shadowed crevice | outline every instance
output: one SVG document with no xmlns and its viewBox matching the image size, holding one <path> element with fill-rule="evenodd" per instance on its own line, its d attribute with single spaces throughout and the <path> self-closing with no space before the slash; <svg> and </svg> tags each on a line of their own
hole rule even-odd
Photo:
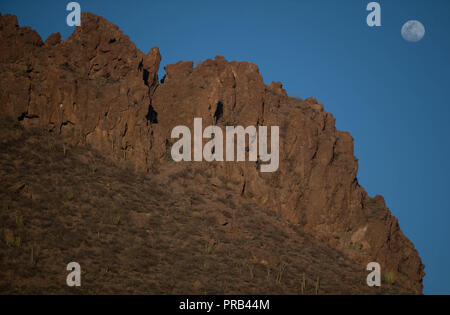
<svg viewBox="0 0 450 315">
<path fill-rule="evenodd" d="M 154 109 L 152 105 L 150 103 L 149 107 L 148 112 L 146 116 L 147 121 L 148 121 L 152 124 L 158 124 L 158 114 Z"/>
</svg>

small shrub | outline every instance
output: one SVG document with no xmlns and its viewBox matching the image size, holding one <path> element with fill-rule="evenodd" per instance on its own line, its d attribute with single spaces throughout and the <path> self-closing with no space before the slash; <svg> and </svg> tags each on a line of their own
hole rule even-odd
<svg viewBox="0 0 450 315">
<path fill-rule="evenodd" d="M 63 194 L 63 200 L 66 201 L 72 201 L 74 199 L 74 195 L 73 192 L 69 191 L 65 191 Z"/>
<path fill-rule="evenodd" d="M 111 216 L 111 223 L 116 226 L 118 226 L 121 222 L 121 216 L 119 215 L 115 215 Z"/>
<path fill-rule="evenodd" d="M 278 274 L 277 274 L 276 278 L 276 282 L 279 284 L 281 284 L 283 275 L 285 272 L 287 265 L 285 263 L 281 263 L 279 266 Z"/>
<path fill-rule="evenodd" d="M 23 220 L 23 216 L 16 216 L 16 225 L 17 229 L 21 230 L 22 229 L 24 225 Z"/>
<path fill-rule="evenodd" d="M 251 280 L 253 280 L 255 276 L 254 273 L 254 265 L 249 263 L 247 266 L 249 271 L 250 279 Z"/>
<path fill-rule="evenodd" d="M 98 171 L 98 167 L 96 163 L 93 162 L 89 164 L 89 168 L 92 174 L 94 174 Z"/>
<path fill-rule="evenodd" d="M 333 158 L 334 160 L 338 160 L 340 155 L 342 154 L 339 152 L 335 152 Z"/>
<path fill-rule="evenodd" d="M 205 254 L 211 254 L 216 244 L 215 242 L 208 242 L 205 246 L 204 250 Z"/>
<path fill-rule="evenodd" d="M 210 264 L 205 262 L 205 263 L 200 266 L 200 269 L 203 271 L 208 271 L 210 268 L 211 267 Z"/>
<path fill-rule="evenodd" d="M 302 275 L 301 290 L 301 294 L 304 295 L 306 290 L 306 276 L 304 272 Z"/>
<path fill-rule="evenodd" d="M 395 275 L 391 272 L 387 272 L 384 274 L 384 278 L 385 282 L 389 285 L 391 285 L 395 284 Z"/>
<path fill-rule="evenodd" d="M 105 268 L 101 268 L 100 272 L 100 276 L 103 277 L 107 274 L 108 274 L 110 270 L 109 271 L 109 267 L 103 267 Z"/>
<path fill-rule="evenodd" d="M 64 142 L 63 145 L 63 154 L 65 158 L 67 155 L 67 146 Z"/>
<path fill-rule="evenodd" d="M 6 241 L 6 245 L 9 247 L 14 248 L 20 248 L 21 246 L 21 238 L 22 237 L 18 236 L 16 237 L 11 240 L 7 239 Z"/>
<path fill-rule="evenodd" d="M 315 294 L 317 295 L 319 294 L 320 284 L 320 279 L 318 276 L 316 283 L 315 290 Z"/>
<path fill-rule="evenodd" d="M 35 245 L 34 244 L 31 248 L 30 257 L 30 263 L 33 267 L 34 266 L 37 264 L 39 255 L 40 253 L 40 247 Z"/>
<path fill-rule="evenodd" d="M 78 166 L 74 168 L 74 170 L 77 175 L 82 175 L 84 172 L 85 171 L 82 167 Z"/>
</svg>

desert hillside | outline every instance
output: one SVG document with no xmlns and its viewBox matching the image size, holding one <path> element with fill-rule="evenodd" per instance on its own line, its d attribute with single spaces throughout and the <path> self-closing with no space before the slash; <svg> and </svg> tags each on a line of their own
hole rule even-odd
<svg viewBox="0 0 450 315">
<path fill-rule="evenodd" d="M 1 133 L 9 137 L 0 144 L 1 204 L 1 231 L 5 241 L 0 244 L 0 293 L 59 294 L 75 293 L 90 294 L 129 293 L 138 294 L 312 294 L 399 293 L 410 292 L 400 283 L 388 283 L 380 289 L 369 288 L 365 282 L 366 272 L 341 252 L 325 245 L 304 233 L 300 226 L 291 224 L 271 211 L 241 196 L 238 191 L 239 183 L 220 176 L 217 168 L 162 167 L 148 174 L 136 173 L 125 163 L 121 165 L 109 160 L 91 148 L 82 146 L 70 147 L 62 137 L 34 130 L 24 131 L 13 121 L 3 119 Z M 82 287 L 74 289 L 64 285 L 68 273 L 64 267 L 71 261 L 77 261 L 83 267 Z"/>
<path fill-rule="evenodd" d="M 381 196 L 370 198 L 357 181 L 358 162 L 353 153 L 353 139 L 350 134 L 335 129 L 334 119 L 314 97 L 303 100 L 289 97 L 279 83 L 265 84 L 256 65 L 246 62 L 230 62 L 219 56 L 194 66 L 190 61 L 167 66 L 164 78 L 157 78 L 161 57 L 157 47 L 144 55 L 116 26 L 93 14 L 85 13 L 80 27 L 64 42 L 58 33 L 52 35 L 44 42 L 31 28 L 19 27 L 16 16 L 0 15 L 0 112 L 2 123 L 0 150 L 1 198 L 0 291 L 12 293 L 59 293 L 72 292 L 64 286 L 67 262 L 78 261 L 85 269 L 82 293 L 292 293 L 421 293 L 424 267 L 412 243 L 405 237 Z M 170 155 L 172 129 L 179 125 L 192 126 L 195 117 L 201 117 L 207 126 L 280 126 L 280 167 L 275 173 L 260 173 L 260 162 L 174 162 Z M 381 290 L 367 287 L 365 266 L 372 261 L 380 262 L 385 279 Z"/>
</svg>

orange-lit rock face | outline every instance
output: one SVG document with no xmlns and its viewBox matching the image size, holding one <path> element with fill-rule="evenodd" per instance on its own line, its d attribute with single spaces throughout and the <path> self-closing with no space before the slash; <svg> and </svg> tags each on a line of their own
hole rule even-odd
<svg viewBox="0 0 450 315">
<path fill-rule="evenodd" d="M 147 54 L 141 53 L 118 28 L 100 17 L 85 12 L 82 16 L 82 25 L 66 40 L 62 42 L 58 34 L 50 36 L 44 44 L 37 33 L 27 28 L 20 28 L 15 17 L 7 15 L 0 17 L 0 114 L 14 116 L 26 127 L 33 126 L 65 135 L 71 143 L 86 143 L 112 157 L 124 157 L 139 170 L 148 171 L 156 164 L 176 163 L 167 157 L 174 142 L 170 133 L 176 125 L 193 126 L 195 116 L 203 119 L 204 125 L 231 126 L 280 126 L 279 169 L 273 173 L 260 173 L 260 161 L 232 162 L 217 162 L 220 176 L 226 176 L 240 182 L 242 195 L 253 199 L 294 223 L 301 224 L 307 232 L 346 254 L 361 265 L 361 270 L 371 261 L 378 261 L 383 269 L 395 273 L 398 280 L 411 288 L 411 292 L 418 293 L 422 291 L 423 265 L 412 243 L 403 235 L 396 218 L 391 216 L 382 197 L 370 198 L 356 179 L 358 164 L 353 154 L 353 139 L 348 133 L 335 130 L 335 119 L 313 98 L 302 101 L 288 96 L 280 83 L 265 85 L 256 65 L 245 62 L 228 62 L 222 56 L 206 61 L 194 68 L 193 62 L 180 62 L 166 67 L 166 75 L 160 84 L 157 75 L 161 58 L 158 48 L 154 48 Z M 201 168 L 209 167 L 207 162 L 195 164 Z"/>
</svg>

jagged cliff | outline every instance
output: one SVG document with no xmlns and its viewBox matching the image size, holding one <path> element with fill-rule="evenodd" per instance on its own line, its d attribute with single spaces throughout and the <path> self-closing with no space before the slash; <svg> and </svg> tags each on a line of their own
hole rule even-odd
<svg viewBox="0 0 450 315">
<path fill-rule="evenodd" d="M 260 173 L 256 162 L 217 162 L 213 169 L 214 177 L 224 177 L 236 183 L 234 192 L 298 226 L 322 243 L 343 253 L 364 270 L 369 261 L 378 261 L 384 270 L 394 274 L 397 282 L 409 293 L 421 293 L 424 267 L 413 245 L 403 234 L 396 218 L 392 216 L 381 195 L 371 198 L 357 182 L 358 161 L 353 154 L 353 139 L 349 133 L 336 130 L 334 118 L 313 98 L 302 100 L 289 97 L 278 82 L 265 85 L 256 65 L 246 62 L 230 62 L 219 56 L 196 66 L 191 62 L 180 62 L 166 67 L 166 76 L 159 83 L 158 74 L 161 57 L 158 48 L 154 48 L 147 54 L 141 53 L 118 28 L 102 18 L 89 13 L 82 13 L 82 23 L 67 40 L 62 41 L 59 34 L 53 34 L 44 43 L 36 32 L 26 27 L 19 27 L 16 17 L 8 15 L 0 16 L 0 114 L 15 117 L 25 129 L 35 128 L 60 135 L 72 145 L 87 145 L 118 161 L 131 164 L 137 171 L 155 173 L 160 168 L 169 168 L 177 164 L 170 159 L 171 131 L 177 125 L 192 126 L 194 117 L 201 117 L 207 125 L 280 126 L 280 167 L 277 173 Z M 195 163 L 196 167 L 202 169 L 212 168 L 210 163 Z"/>
</svg>

